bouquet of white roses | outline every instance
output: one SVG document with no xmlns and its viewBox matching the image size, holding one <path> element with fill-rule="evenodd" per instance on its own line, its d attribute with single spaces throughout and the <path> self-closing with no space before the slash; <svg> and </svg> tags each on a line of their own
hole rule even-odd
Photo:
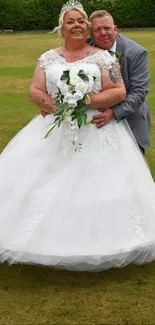
<svg viewBox="0 0 155 325">
<path fill-rule="evenodd" d="M 63 123 L 65 132 L 70 138 L 70 139 L 75 146 L 75 150 L 83 148 L 78 141 L 78 130 L 83 126 L 87 125 L 91 123 L 91 121 L 87 121 L 86 107 L 89 102 L 89 98 L 88 93 L 92 91 L 95 81 L 96 77 L 90 73 L 76 67 L 71 67 L 70 69 L 64 70 L 57 84 L 57 88 L 56 101 L 57 110 L 55 114 L 55 119 L 49 130 L 45 136 L 45 139 L 57 125 L 58 128 L 62 122 Z"/>
</svg>

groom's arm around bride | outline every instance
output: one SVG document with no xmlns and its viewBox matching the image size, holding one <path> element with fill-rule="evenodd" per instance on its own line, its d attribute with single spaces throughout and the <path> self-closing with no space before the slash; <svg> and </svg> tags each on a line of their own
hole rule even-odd
<svg viewBox="0 0 155 325">
<path fill-rule="evenodd" d="M 122 76 L 126 87 L 127 93 L 126 100 L 114 107 L 108 109 L 94 117 L 94 122 L 97 127 L 101 127 L 107 123 L 114 117 L 118 122 L 125 118 L 126 118 L 129 124 L 139 146 L 142 152 L 150 146 L 150 132 L 151 120 L 148 105 L 146 100 L 146 96 L 149 90 L 149 79 L 147 55 L 146 50 L 141 46 L 132 40 L 117 33 L 118 29 L 114 22 L 113 18 L 110 13 L 103 10 L 94 12 L 90 17 L 90 20 L 92 25 L 91 33 L 94 44 L 98 47 L 109 51 L 111 55 L 118 58 L 121 69 Z M 99 108 L 104 108 L 101 101 Z"/>
</svg>

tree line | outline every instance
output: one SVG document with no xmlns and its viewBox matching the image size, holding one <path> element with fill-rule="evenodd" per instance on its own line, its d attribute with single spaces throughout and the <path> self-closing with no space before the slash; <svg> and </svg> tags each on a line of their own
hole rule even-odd
<svg viewBox="0 0 155 325">
<path fill-rule="evenodd" d="M 50 30 L 58 25 L 58 18 L 60 10 L 62 6 L 67 1 L 63 0 L 0 0 L 0 30 L 11 29 L 20 31 L 25 30 Z M 81 3 L 83 4 L 84 8 L 89 16 L 93 11 L 97 10 L 104 9 L 108 11 L 113 15 L 115 22 L 118 26 L 123 28 L 136 27 L 155 27 L 155 0 L 82 0 Z"/>
</svg>

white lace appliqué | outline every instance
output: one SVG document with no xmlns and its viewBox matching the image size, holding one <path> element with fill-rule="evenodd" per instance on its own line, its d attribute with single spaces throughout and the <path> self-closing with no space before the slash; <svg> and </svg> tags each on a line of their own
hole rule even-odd
<svg viewBox="0 0 155 325">
<path fill-rule="evenodd" d="M 105 138 L 109 145 L 113 146 L 113 149 L 116 150 L 117 150 L 117 144 L 118 142 L 116 136 L 116 132 L 114 130 L 113 124 L 111 125 L 112 124 L 108 124 L 104 126 L 106 131 L 105 134 Z"/>
<path fill-rule="evenodd" d="M 68 63 L 65 59 L 65 58 L 60 55 L 54 50 L 49 50 L 41 55 L 39 59 L 40 66 L 46 70 L 48 67 L 54 64 L 59 63 L 65 65 L 78 65 L 81 63 L 96 64 L 101 69 L 110 69 L 115 62 L 116 64 L 116 60 L 113 58 L 112 58 L 108 51 L 98 51 L 88 56 L 87 56 L 80 60 L 74 61 L 76 62 Z"/>
<path fill-rule="evenodd" d="M 133 204 L 132 207 L 132 211 L 131 216 L 133 220 L 134 223 L 133 226 L 137 234 L 141 236 L 140 237 L 144 239 L 144 218 L 141 214 L 138 208 Z"/>
<path fill-rule="evenodd" d="M 26 226 L 25 230 L 28 236 L 30 236 L 32 233 L 34 229 L 40 221 L 42 216 L 42 212 L 39 206 L 36 206 L 30 213 L 30 218 L 28 218 L 26 225 Z"/>
</svg>

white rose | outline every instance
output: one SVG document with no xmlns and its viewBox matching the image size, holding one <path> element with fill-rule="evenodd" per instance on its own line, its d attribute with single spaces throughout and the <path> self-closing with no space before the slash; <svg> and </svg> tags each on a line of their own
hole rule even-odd
<svg viewBox="0 0 155 325">
<path fill-rule="evenodd" d="M 72 66 L 74 67 L 70 68 L 70 70 L 69 74 L 70 78 L 73 78 L 78 75 L 79 71 L 79 68 L 75 67 L 77 66 Z"/>
<path fill-rule="evenodd" d="M 70 84 L 75 86 L 76 84 L 80 82 L 81 79 L 78 75 L 79 71 L 79 67 L 78 69 L 75 65 L 75 67 L 72 67 L 70 70 L 69 77 L 70 75 Z"/>
<path fill-rule="evenodd" d="M 76 92 L 80 92 L 79 91 L 83 94 L 83 98 L 84 96 L 88 91 L 89 87 L 89 84 L 85 82 L 84 82 L 81 80 L 80 82 L 76 84 L 75 89 Z"/>
<path fill-rule="evenodd" d="M 63 102 L 65 103 L 69 103 L 67 102 L 73 98 L 73 95 L 71 93 L 67 92 L 66 92 L 64 96 Z"/>
<path fill-rule="evenodd" d="M 68 106 L 72 108 L 75 108 L 77 105 L 77 101 L 75 99 L 72 99 L 68 100 Z"/>
<path fill-rule="evenodd" d="M 74 77 L 73 75 L 70 79 L 70 84 L 74 86 L 76 86 L 76 84 L 81 82 L 81 78 L 79 76 L 75 75 Z"/>
<path fill-rule="evenodd" d="M 69 71 L 70 77 L 73 75 L 78 75 L 79 71 L 79 68 L 76 66 L 72 66 L 70 69 L 70 73 Z"/>
<path fill-rule="evenodd" d="M 78 92 L 74 93 L 73 97 L 76 101 L 80 100 L 84 97 L 81 91 L 76 91 Z"/>
</svg>

